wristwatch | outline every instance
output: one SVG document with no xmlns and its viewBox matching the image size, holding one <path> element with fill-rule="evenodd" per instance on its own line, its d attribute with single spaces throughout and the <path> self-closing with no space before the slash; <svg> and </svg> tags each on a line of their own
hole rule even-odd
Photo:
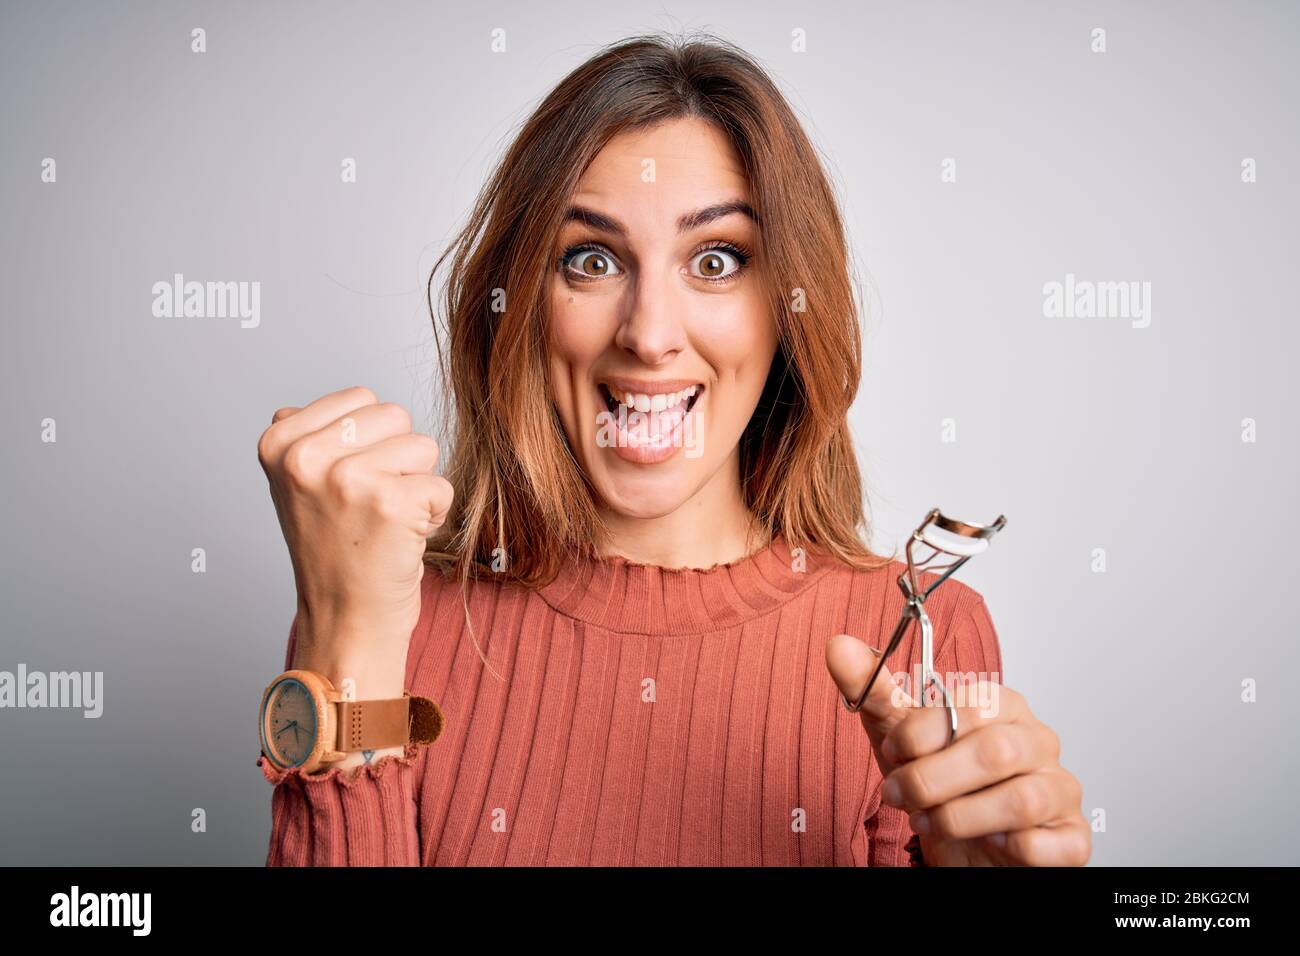
<svg viewBox="0 0 1300 956">
<path fill-rule="evenodd" d="M 297 669 L 280 673 L 264 691 L 259 716 L 262 751 L 276 767 L 312 773 L 327 764 L 342 760 L 349 752 L 404 746 L 411 742 L 431 743 L 442 733 L 444 716 L 435 701 L 405 692 L 401 698 L 350 701 L 323 675 L 313 671 Z"/>
</svg>

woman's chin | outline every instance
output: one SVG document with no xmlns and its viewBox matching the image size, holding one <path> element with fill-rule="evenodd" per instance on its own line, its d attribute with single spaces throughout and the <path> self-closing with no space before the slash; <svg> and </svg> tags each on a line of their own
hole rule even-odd
<svg viewBox="0 0 1300 956">
<path fill-rule="evenodd" d="M 672 473 L 665 471 L 652 475 L 612 475 L 608 473 L 601 475 L 595 483 L 606 506 L 621 516 L 629 518 L 646 519 L 658 518 L 673 513 L 687 501 L 696 490 L 694 483 L 688 483 L 678 469 L 672 469 Z"/>
</svg>

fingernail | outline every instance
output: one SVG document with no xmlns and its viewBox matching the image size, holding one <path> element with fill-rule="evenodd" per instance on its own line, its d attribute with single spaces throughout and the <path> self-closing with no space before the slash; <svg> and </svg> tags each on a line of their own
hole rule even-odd
<svg viewBox="0 0 1300 956">
<path fill-rule="evenodd" d="M 893 806 L 902 806 L 902 801 L 901 786 L 896 780 L 890 779 L 885 781 L 882 791 L 882 800 L 886 803 Z"/>
<path fill-rule="evenodd" d="M 931 828 L 930 819 L 927 812 L 922 811 L 911 817 L 910 822 L 912 829 L 919 834 L 928 834 Z"/>
<path fill-rule="evenodd" d="M 897 762 L 897 747 L 893 737 L 887 737 L 881 746 L 883 756 L 891 762 Z"/>
<path fill-rule="evenodd" d="M 1000 848 L 1005 846 L 1007 837 L 1005 832 L 999 832 L 988 836 L 988 840 L 996 846 Z"/>
</svg>

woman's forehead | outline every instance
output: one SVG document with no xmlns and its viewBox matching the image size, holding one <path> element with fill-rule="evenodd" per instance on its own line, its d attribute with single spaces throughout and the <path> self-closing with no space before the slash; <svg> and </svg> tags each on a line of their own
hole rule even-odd
<svg viewBox="0 0 1300 956">
<path fill-rule="evenodd" d="M 748 183 L 742 161 L 727 137 L 713 124 L 694 118 L 684 118 L 664 122 L 646 129 L 623 132 L 612 138 L 593 159 L 578 181 L 577 192 L 593 202 L 635 197 L 637 193 L 671 192 L 675 195 L 690 196 L 690 201 L 705 199 L 710 202 L 733 198 L 748 199 Z"/>
</svg>

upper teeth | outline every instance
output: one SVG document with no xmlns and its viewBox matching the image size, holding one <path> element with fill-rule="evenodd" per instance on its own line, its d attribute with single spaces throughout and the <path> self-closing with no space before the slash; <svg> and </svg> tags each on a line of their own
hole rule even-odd
<svg viewBox="0 0 1300 956">
<path fill-rule="evenodd" d="M 682 390 L 671 393 L 660 393 L 652 395 L 642 393 L 624 392 L 620 393 L 611 388 L 611 394 L 622 404 L 639 412 L 660 411 L 677 406 L 684 400 L 696 394 L 699 386 L 693 385 Z"/>
</svg>

